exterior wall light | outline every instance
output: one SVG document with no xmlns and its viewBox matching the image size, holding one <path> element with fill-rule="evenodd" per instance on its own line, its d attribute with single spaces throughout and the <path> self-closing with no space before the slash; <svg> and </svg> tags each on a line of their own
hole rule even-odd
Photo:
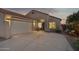
<svg viewBox="0 0 79 59">
<path fill-rule="evenodd" d="M 5 21 L 8 22 L 9 26 L 11 25 L 11 20 L 12 16 L 10 15 L 5 15 Z"/>
</svg>

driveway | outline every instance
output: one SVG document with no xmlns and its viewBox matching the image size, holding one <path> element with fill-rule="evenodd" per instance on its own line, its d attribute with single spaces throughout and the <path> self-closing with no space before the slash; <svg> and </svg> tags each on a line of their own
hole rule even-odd
<svg viewBox="0 0 79 59">
<path fill-rule="evenodd" d="M 12 51 L 72 51 L 73 50 L 69 43 L 67 41 L 64 35 L 55 33 L 50 33 L 39 31 L 41 32 L 37 32 L 25 33 L 26 34 L 22 33 L 24 34 L 14 35 L 11 39 L 5 40 L 0 42 L 0 50 L 4 50 L 5 52 L 5 50 Z"/>
</svg>

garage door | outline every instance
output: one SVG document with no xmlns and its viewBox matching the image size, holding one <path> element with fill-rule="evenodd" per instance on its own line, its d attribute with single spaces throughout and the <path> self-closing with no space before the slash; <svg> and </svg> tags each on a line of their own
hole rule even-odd
<svg viewBox="0 0 79 59">
<path fill-rule="evenodd" d="M 30 32 L 32 31 L 32 23 L 28 22 L 15 21 L 12 21 L 11 30 L 12 35 L 13 34 L 17 34 Z"/>
</svg>

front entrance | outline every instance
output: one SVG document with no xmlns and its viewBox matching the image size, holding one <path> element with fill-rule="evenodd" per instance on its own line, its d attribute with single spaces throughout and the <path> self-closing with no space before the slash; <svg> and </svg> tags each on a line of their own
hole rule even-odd
<svg viewBox="0 0 79 59">
<path fill-rule="evenodd" d="M 37 21 L 38 20 L 33 20 L 33 30 L 36 31 L 44 30 L 44 26 L 45 22 Z"/>
<path fill-rule="evenodd" d="M 38 30 L 44 30 L 44 22 L 39 22 L 38 25 Z"/>
</svg>

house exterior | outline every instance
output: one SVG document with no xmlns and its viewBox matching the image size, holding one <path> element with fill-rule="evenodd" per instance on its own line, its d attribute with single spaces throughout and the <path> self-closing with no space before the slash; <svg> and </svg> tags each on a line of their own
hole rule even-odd
<svg viewBox="0 0 79 59">
<path fill-rule="evenodd" d="M 39 11 L 33 10 L 26 15 L 28 18 L 32 18 L 33 20 L 33 30 L 43 30 L 48 32 L 52 31 L 53 32 L 57 30 L 62 30 L 61 24 L 60 23 L 61 19 L 53 16 L 51 16 L 45 13 Z"/>
<path fill-rule="evenodd" d="M 28 33 L 29 32 L 36 31 L 40 31 L 40 30 L 48 32 L 55 32 L 57 30 L 62 30 L 61 25 L 60 23 L 61 19 L 53 16 L 51 16 L 45 13 L 39 11 L 33 10 L 28 13 L 29 14 L 23 15 L 7 10 L 3 9 L 0 8 L 0 37 L 9 38 L 16 34 Z"/>
<path fill-rule="evenodd" d="M 28 18 L 23 15 L 10 11 L 4 9 L 0 9 L 0 37 L 3 38 L 9 38 L 16 34 L 22 33 L 31 32 L 32 30 L 32 24 L 31 19 Z"/>
</svg>

